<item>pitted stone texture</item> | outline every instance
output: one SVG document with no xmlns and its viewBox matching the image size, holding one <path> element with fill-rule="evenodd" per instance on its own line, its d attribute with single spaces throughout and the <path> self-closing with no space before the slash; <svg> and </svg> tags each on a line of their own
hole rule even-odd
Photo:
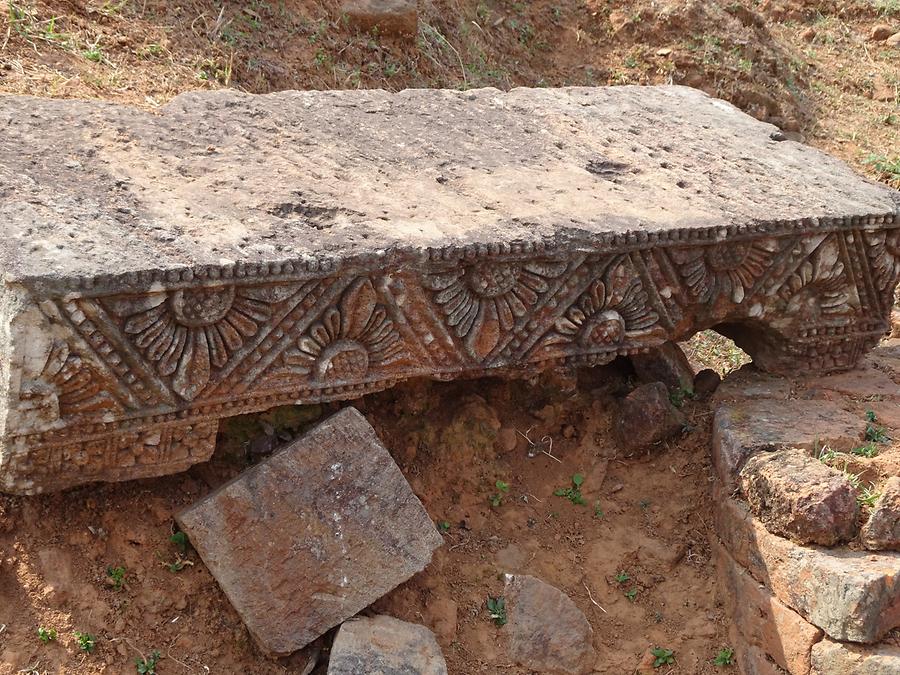
<svg viewBox="0 0 900 675">
<path fill-rule="evenodd" d="M 774 372 L 828 372 L 853 367 L 887 330 L 891 295 L 900 275 L 900 193 L 858 177 L 843 163 L 793 141 L 723 102 L 682 86 L 559 89 L 282 92 L 258 97 L 230 91 L 185 93 L 153 114 L 102 102 L 0 97 L 0 261 L 5 276 L 0 292 L 0 490 L 30 493 L 181 470 L 211 453 L 218 419 L 282 405 L 351 399 L 413 377 L 450 378 L 605 363 L 714 327 L 735 338 L 760 367 Z"/>
<path fill-rule="evenodd" d="M 688 421 L 683 413 L 674 406 L 670 400 L 668 388 L 661 381 L 638 386 L 624 398 L 621 404 L 616 425 L 617 437 L 626 447 L 634 449 L 642 448 L 669 438 L 682 431 Z"/>
<path fill-rule="evenodd" d="M 881 495 L 874 505 L 867 521 L 861 531 L 861 540 L 868 550 L 889 550 L 900 551 L 900 477 L 894 476 L 887 480 L 881 488 Z"/>
<path fill-rule="evenodd" d="M 694 383 L 694 371 L 680 346 L 671 342 L 667 342 L 659 347 L 644 353 L 632 355 L 631 360 L 638 378 L 644 383 L 662 382 L 671 390 L 677 390 L 692 391 Z"/>
<path fill-rule="evenodd" d="M 812 668 L 809 675 L 897 675 L 900 671 L 900 647 L 887 645 L 862 646 L 836 642 L 826 639 L 812 648 Z"/>
<path fill-rule="evenodd" d="M 827 546 L 850 540 L 856 535 L 859 509 L 856 499 L 856 490 L 852 488 L 843 473 L 832 468 L 801 450 L 788 449 L 771 452 L 759 453 L 749 458 L 740 473 L 741 489 L 754 514 L 771 533 L 787 537 L 800 544 L 812 543 Z"/>
<path fill-rule="evenodd" d="M 387 616 L 380 615 L 372 617 L 358 617 L 342 624 L 332 646 L 329 659 L 327 675 L 448 675 L 445 661 L 433 633 L 423 626 L 406 622 Z"/>
<path fill-rule="evenodd" d="M 823 637 L 823 632 L 785 605 L 766 588 L 753 578 L 746 569 L 737 564 L 719 543 L 714 543 L 713 548 L 719 581 L 719 595 L 724 598 L 730 622 L 738 631 L 744 644 L 757 649 L 766 654 L 779 666 L 792 674 L 807 675 L 810 668 L 810 649 Z M 753 658 L 752 650 L 745 647 L 738 652 L 738 664 Z"/>
<path fill-rule="evenodd" d="M 813 452 L 818 448 L 827 446 L 835 450 L 847 451 L 861 444 L 865 425 L 864 420 L 828 401 L 754 399 L 737 401 L 719 406 L 714 415 L 712 445 L 713 463 L 719 479 L 728 493 L 737 486 L 737 477 L 747 460 L 757 452 L 789 448 L 796 448 Z"/>
<path fill-rule="evenodd" d="M 177 520 L 264 652 L 283 656 L 300 648 L 365 607 L 425 567 L 442 540 L 429 517 L 371 427 L 355 409 L 347 408 L 318 425 L 309 433 L 180 514 Z"/>
<path fill-rule="evenodd" d="M 583 614 L 568 596 L 554 587 L 534 577 L 526 575 L 507 575 L 504 596 L 507 608 L 508 622 L 501 630 L 509 657 L 519 664 L 533 671 L 557 675 L 584 675 L 591 672 L 596 655 L 592 645 L 593 637 L 591 626 Z"/>
<path fill-rule="evenodd" d="M 716 499 L 716 531 L 725 548 L 737 562 L 748 570 L 757 581 L 766 585 L 778 599 L 835 640 L 874 643 L 900 624 L 900 554 L 827 549 L 802 546 L 770 533 L 753 517 L 745 506 L 730 498 Z"/>
<path fill-rule="evenodd" d="M 379 35 L 394 36 L 415 36 L 417 31 L 417 8 L 415 0 L 349 0 L 342 5 L 342 12 L 346 17 L 350 26 L 364 32 L 377 31 Z"/>
</svg>

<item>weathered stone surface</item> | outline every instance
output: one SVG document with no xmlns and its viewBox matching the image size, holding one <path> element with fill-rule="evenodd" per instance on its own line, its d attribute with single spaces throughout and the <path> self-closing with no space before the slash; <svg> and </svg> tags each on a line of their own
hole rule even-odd
<svg viewBox="0 0 900 675">
<path fill-rule="evenodd" d="M 856 491 L 849 483 L 843 473 L 808 455 L 804 450 L 786 449 L 773 452 L 759 453 L 749 458 L 740 473 L 741 489 L 753 513 L 771 533 L 787 537 L 801 544 L 812 543 L 827 546 L 850 540 L 856 535 L 859 509 L 856 499 Z"/>
<path fill-rule="evenodd" d="M 742 567 L 736 563 L 720 544 L 714 542 L 713 549 L 719 582 L 719 594 L 724 600 L 730 621 L 740 634 L 746 644 L 756 648 L 766 654 L 779 666 L 792 674 L 808 674 L 810 667 L 810 651 L 813 645 L 822 638 L 823 632 L 786 606 Z M 744 654 L 737 654 L 740 663 L 750 650 L 744 649 Z"/>
<path fill-rule="evenodd" d="M 881 496 L 875 504 L 869 517 L 861 531 L 861 540 L 866 547 L 873 550 L 891 550 L 900 551 L 900 477 L 894 476 L 887 480 L 881 488 Z"/>
<path fill-rule="evenodd" d="M 826 445 L 836 450 L 848 450 L 859 445 L 863 437 L 865 425 L 864 420 L 842 409 L 835 403 L 827 401 L 752 399 L 719 405 L 714 417 L 712 444 L 712 460 L 719 478 L 727 493 L 736 487 L 736 478 L 750 456 L 761 451 L 769 451 L 785 448 L 797 448 L 812 451 Z"/>
<path fill-rule="evenodd" d="M 802 546 L 770 533 L 753 517 L 745 506 L 730 498 L 717 499 L 716 514 L 716 531 L 723 544 L 734 559 L 774 593 L 779 600 L 836 640 L 870 643 L 877 642 L 890 630 L 900 625 L 900 554 L 834 550 Z"/>
<path fill-rule="evenodd" d="M 332 627 L 356 613 L 425 567 L 442 540 L 426 512 L 369 424 L 354 408 L 346 408 L 318 425 L 312 431 L 180 514 L 177 520 L 262 649 L 271 654 L 284 655 L 302 647 Z"/>
<path fill-rule="evenodd" d="M 627 395 L 622 401 L 616 424 L 616 431 L 620 441 L 628 448 L 641 448 L 668 438 L 680 432 L 687 422 L 684 414 L 673 405 L 669 397 L 669 391 L 665 384 L 658 382 L 639 386 Z"/>
<path fill-rule="evenodd" d="M 259 97 L 228 91 L 183 94 L 153 114 L 103 102 L 0 97 L 0 261 L 3 265 L 0 412 L 0 490 L 34 493 L 99 480 L 116 480 L 178 471 L 210 454 L 219 418 L 291 403 L 353 398 L 416 376 L 450 377 L 553 366 L 603 363 L 714 327 L 735 338 L 763 370 L 824 372 L 852 367 L 888 328 L 891 294 L 900 274 L 900 194 L 863 179 L 837 160 L 793 141 L 723 102 L 683 87 L 614 87 L 526 90 L 281 92 Z"/>
<path fill-rule="evenodd" d="M 509 622 L 501 629 L 509 657 L 522 666 L 538 672 L 552 674 L 580 675 L 591 672 L 596 655 L 592 645 L 593 635 L 591 627 L 584 615 L 566 594 L 536 578 L 526 575 L 507 575 L 506 588 L 504 594 Z"/>
<path fill-rule="evenodd" d="M 331 648 L 327 675 L 447 675 L 447 667 L 440 649 L 432 632 L 423 626 L 402 621 L 388 616 L 381 615 L 369 618 L 359 617 L 342 624 Z"/>
<path fill-rule="evenodd" d="M 752 362 L 730 373 L 724 379 L 721 385 L 716 391 L 714 397 L 715 401 L 729 402 L 748 399 L 762 399 L 785 400 L 792 397 L 792 382 L 786 377 L 773 375 L 760 371 Z"/>
<path fill-rule="evenodd" d="M 643 353 L 632 355 L 631 360 L 638 378 L 644 383 L 662 382 L 672 390 L 693 390 L 694 376 L 694 371 L 680 346 L 672 342 L 667 342 L 660 346 Z"/>
<path fill-rule="evenodd" d="M 862 646 L 836 642 L 826 639 L 812 648 L 812 668 L 809 675 L 897 675 L 900 671 L 900 647 L 888 645 Z"/>
<path fill-rule="evenodd" d="M 415 0 L 347 0 L 342 7 L 342 12 L 347 18 L 349 25 L 361 31 L 368 32 L 376 29 L 380 35 L 389 35 L 414 36 L 417 31 L 417 8 Z"/>
</svg>

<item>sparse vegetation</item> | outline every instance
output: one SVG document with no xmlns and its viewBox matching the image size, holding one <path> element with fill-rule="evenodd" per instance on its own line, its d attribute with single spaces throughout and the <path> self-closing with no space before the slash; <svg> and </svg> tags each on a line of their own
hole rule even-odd
<svg viewBox="0 0 900 675">
<path fill-rule="evenodd" d="M 673 650 L 659 647 L 650 650 L 654 658 L 653 665 L 654 668 L 658 668 L 664 665 L 671 665 L 675 662 Z"/>
<path fill-rule="evenodd" d="M 56 628 L 47 628 L 42 626 L 38 628 L 37 632 L 39 640 L 43 643 L 46 644 L 57 639 L 58 635 Z"/>
<path fill-rule="evenodd" d="M 488 597 L 486 604 L 490 618 L 497 626 L 504 626 L 507 622 L 507 612 L 505 604 L 505 599 L 502 597 Z"/>
<path fill-rule="evenodd" d="M 581 492 L 581 487 L 584 481 L 584 476 L 579 473 L 575 473 L 571 479 L 572 485 L 569 487 L 559 488 L 554 491 L 553 495 L 564 497 L 574 504 L 579 505 L 583 505 L 586 503 Z"/>
<path fill-rule="evenodd" d="M 734 662 L 734 649 L 726 647 L 721 649 L 720 649 L 713 661 L 714 665 L 719 666 L 731 666 Z"/>
<path fill-rule="evenodd" d="M 504 496 L 509 493 L 510 488 L 509 484 L 501 480 L 496 480 L 495 486 L 498 492 L 491 495 L 490 502 L 493 507 L 498 507 L 502 505 Z"/>
<path fill-rule="evenodd" d="M 96 638 L 93 634 L 76 631 L 75 634 L 76 640 L 80 649 L 85 652 L 90 654 L 94 651 L 96 644 Z"/>
<path fill-rule="evenodd" d="M 136 670 L 139 675 L 156 675 L 156 669 L 162 654 L 157 650 L 154 650 L 149 657 L 138 658 L 135 660 Z"/>
<path fill-rule="evenodd" d="M 122 588 L 127 570 L 121 566 L 111 567 L 113 566 L 108 566 L 106 571 L 108 579 L 109 578 L 114 589 L 119 590 Z"/>
<path fill-rule="evenodd" d="M 872 443 L 886 443 L 891 440 L 884 427 L 877 424 L 877 416 L 872 410 L 866 411 L 866 417 L 865 440 Z"/>
</svg>

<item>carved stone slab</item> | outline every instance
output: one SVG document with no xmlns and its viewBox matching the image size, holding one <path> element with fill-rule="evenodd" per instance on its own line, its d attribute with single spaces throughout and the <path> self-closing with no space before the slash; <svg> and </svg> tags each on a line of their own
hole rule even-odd
<svg viewBox="0 0 900 675">
<path fill-rule="evenodd" d="M 616 87 L 526 90 L 286 92 L 262 96 L 217 92 L 183 94 L 155 114 L 98 102 L 0 97 L 0 258 L 4 271 L 0 340 L 0 490 L 27 493 L 177 471 L 210 455 L 219 418 L 287 403 L 352 398 L 415 375 L 448 378 L 562 365 L 601 363 L 712 327 L 732 337 L 770 372 L 850 369 L 887 329 L 892 290 L 900 277 L 900 195 L 855 175 L 848 167 L 693 89 Z"/>
</svg>

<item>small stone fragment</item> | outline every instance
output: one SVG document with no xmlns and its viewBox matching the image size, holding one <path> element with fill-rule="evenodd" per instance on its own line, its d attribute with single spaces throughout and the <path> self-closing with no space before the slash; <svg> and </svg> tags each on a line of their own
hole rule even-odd
<svg viewBox="0 0 900 675">
<path fill-rule="evenodd" d="M 443 539 L 372 428 L 355 408 L 345 408 L 294 442 L 180 514 L 176 519 L 262 649 L 273 656 L 290 654 L 365 607 L 425 567 Z"/>
<path fill-rule="evenodd" d="M 891 25 L 885 24 L 877 24 L 872 29 L 868 38 L 873 41 L 882 41 L 887 39 L 895 32 Z"/>
<path fill-rule="evenodd" d="M 838 450 L 848 450 L 860 444 L 865 421 L 829 401 L 789 400 L 761 400 L 742 400 L 719 406 L 713 420 L 712 459 L 718 476 L 727 493 L 736 488 L 736 478 L 748 458 L 757 452 L 791 447 L 811 451 L 826 446 Z"/>
<path fill-rule="evenodd" d="M 366 674 L 389 675 L 447 675 L 446 663 L 434 635 L 424 626 L 406 622 L 384 615 L 369 617 L 358 617 L 342 624 L 332 645 L 327 675 L 361 675 Z"/>
<path fill-rule="evenodd" d="M 882 488 L 880 497 L 876 502 L 868 519 L 861 531 L 861 539 L 866 548 L 873 550 L 889 550 L 900 551 L 900 477 L 894 476 L 887 480 Z"/>
<path fill-rule="evenodd" d="M 897 675 L 900 671 L 900 647 L 883 644 L 867 646 L 848 644 L 825 639 L 812 647 L 812 668 L 809 675 Z"/>
<path fill-rule="evenodd" d="M 900 554 L 828 549 L 802 546 L 771 533 L 750 513 L 747 507 L 733 499 L 718 497 L 716 501 L 716 532 L 726 549 L 736 561 L 750 572 L 757 581 L 766 585 L 778 599 L 835 640 L 871 643 L 879 641 L 886 633 L 900 625 Z"/>
<path fill-rule="evenodd" d="M 687 421 L 683 413 L 674 406 L 670 400 L 668 388 L 661 381 L 637 387 L 623 400 L 616 425 L 620 441 L 626 446 L 633 449 L 641 448 L 668 438 L 680 432 L 684 427 Z"/>
<path fill-rule="evenodd" d="M 376 28 L 380 35 L 395 36 L 411 36 L 417 33 L 417 11 L 416 2 L 412 0 L 349 0 L 343 4 L 342 10 L 350 26 L 362 32 L 369 32 Z"/>
<path fill-rule="evenodd" d="M 718 574 L 720 595 L 725 599 L 730 621 L 747 643 L 767 654 L 777 665 L 791 673 L 808 673 L 810 666 L 810 651 L 813 645 L 822 638 L 823 632 L 785 605 L 764 586 L 758 582 L 726 552 L 721 545 L 715 543 L 713 550 Z"/>
<path fill-rule="evenodd" d="M 886 46 L 895 47 L 900 46 L 900 30 L 886 39 L 885 42 Z"/>
<path fill-rule="evenodd" d="M 635 354 L 630 357 L 636 373 L 640 381 L 645 383 L 662 382 L 671 390 L 693 391 L 694 371 L 680 346 L 673 342 L 667 342 L 662 345 L 643 353 Z"/>
<path fill-rule="evenodd" d="M 749 458 L 740 473 L 741 487 L 753 513 L 771 533 L 787 537 L 798 543 L 831 546 L 852 539 L 856 534 L 859 511 L 855 492 L 842 472 L 832 468 L 801 450 L 786 449 L 781 451 L 759 453 Z"/>
<path fill-rule="evenodd" d="M 537 672 L 570 675 L 581 675 L 591 672 L 596 655 L 592 645 L 593 636 L 591 626 L 583 614 L 568 596 L 554 587 L 534 577 L 526 575 L 507 575 L 505 593 L 508 623 L 501 629 L 510 658 L 524 667 Z"/>
<path fill-rule="evenodd" d="M 498 442 L 501 452 L 506 453 L 512 452 L 517 448 L 520 436 L 514 428 L 510 427 L 502 427 L 498 433 Z"/>
<path fill-rule="evenodd" d="M 694 395 L 699 398 L 705 398 L 712 395 L 718 388 L 722 381 L 721 377 L 715 370 L 707 368 L 700 370 L 694 378 L 693 387 Z"/>
</svg>

